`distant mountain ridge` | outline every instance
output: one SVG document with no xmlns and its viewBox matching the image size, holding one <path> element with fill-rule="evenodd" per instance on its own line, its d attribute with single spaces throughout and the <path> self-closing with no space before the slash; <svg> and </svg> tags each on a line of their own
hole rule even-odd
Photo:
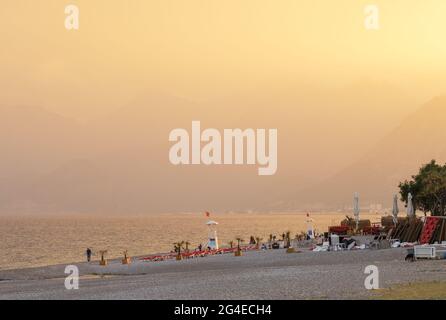
<svg viewBox="0 0 446 320">
<path fill-rule="evenodd" d="M 318 207 L 331 208 L 350 203 L 353 191 L 361 192 L 361 201 L 383 201 L 389 197 L 387 188 L 392 189 L 399 180 L 417 168 L 424 159 L 444 158 L 444 151 L 433 152 L 445 135 L 440 123 L 445 120 L 445 98 L 434 100 L 411 116 L 360 160 L 321 184 L 315 184 L 323 175 L 309 171 L 307 166 L 322 167 L 330 165 L 329 155 L 336 137 L 335 129 L 346 115 L 361 120 L 361 111 L 350 115 L 347 107 L 338 112 L 332 108 L 324 109 L 330 113 L 321 118 L 321 109 L 313 109 L 304 104 L 301 112 L 299 100 L 282 104 L 273 97 L 258 104 L 254 103 L 227 100 L 213 104 L 198 104 L 181 99 L 159 96 L 135 102 L 87 124 L 82 124 L 39 107 L 0 107 L 0 148 L 2 155 L 0 166 L 0 213 L 114 213 L 118 214 L 183 211 L 196 211 L 293 210 L 306 207 Z M 170 130 L 179 127 L 189 128 L 192 120 L 201 120 L 205 127 L 212 127 L 217 123 L 224 123 L 226 127 L 279 128 L 279 166 L 276 176 L 258 177 L 255 166 L 172 166 L 167 159 L 170 144 L 167 138 Z M 405 144 L 397 143 L 404 135 L 416 143 L 416 148 L 422 151 L 408 159 L 399 155 L 412 152 Z M 431 145 L 422 138 L 431 136 L 431 123 L 436 120 L 437 132 Z M 359 121 L 349 121 L 342 125 L 354 133 L 360 126 Z M 310 144 L 312 134 L 321 131 L 326 141 L 317 140 Z M 384 104 L 385 100 L 379 100 L 364 109 L 368 110 L 375 104 Z M 352 142 L 340 141 L 343 149 Z M 433 120 L 429 118 L 430 113 L 439 113 Z M 322 101 L 330 101 L 329 97 L 323 97 Z M 419 133 L 412 137 L 412 129 Z M 354 104 L 355 98 L 347 104 Z M 346 137 L 344 132 L 338 137 Z M 388 103 L 397 100 L 393 97 Z M 275 112 L 271 113 L 271 105 Z"/>
<path fill-rule="evenodd" d="M 381 203 L 386 207 L 391 207 L 392 195 L 398 192 L 398 183 L 406 179 L 410 179 L 411 175 L 416 174 L 420 166 L 434 159 L 441 163 L 446 162 L 446 96 L 434 98 L 408 117 L 394 130 L 377 144 L 358 161 L 350 165 L 333 176 L 314 186 L 301 190 L 287 206 L 300 206 L 306 208 L 333 208 L 351 205 L 354 192 L 359 192 L 362 205 Z"/>
</svg>

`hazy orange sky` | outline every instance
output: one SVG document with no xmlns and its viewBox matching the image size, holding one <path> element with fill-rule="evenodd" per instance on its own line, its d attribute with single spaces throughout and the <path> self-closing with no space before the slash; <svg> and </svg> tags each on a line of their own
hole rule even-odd
<svg viewBox="0 0 446 320">
<path fill-rule="evenodd" d="M 436 96 L 446 95 L 446 2 L 442 0 L 324 0 L 186 0 L 133 1 L 87 0 L 2 0 L 0 6 L 0 148 L 3 156 L 0 165 L 0 210 L 31 208 L 36 211 L 119 210 L 179 210 L 213 207 L 228 209 L 254 207 L 260 198 L 270 203 L 294 199 L 299 190 L 321 183 L 329 188 L 322 194 L 315 188 L 318 200 L 338 189 L 344 198 L 340 202 L 350 204 L 351 194 L 357 190 L 369 201 L 391 201 L 397 182 L 409 176 L 420 164 L 438 154 L 441 161 L 446 155 L 440 142 L 446 133 L 433 131 L 431 122 L 446 119 L 446 99 L 435 100 L 414 117 L 423 120 L 419 127 L 411 114 Z M 273 177 L 259 178 L 253 168 L 246 166 L 175 168 L 168 162 L 169 131 L 179 127 L 190 128 L 191 120 L 200 120 L 204 128 L 278 128 L 278 171 Z M 78 5 L 80 12 L 80 30 L 65 29 L 65 7 L 68 3 Z M 365 6 L 375 4 L 379 10 L 379 30 L 366 30 Z M 367 182 L 362 174 L 376 177 L 376 181 Z M 420 152 L 419 157 L 409 156 L 412 149 Z M 323 183 L 332 176 L 332 183 Z M 369 175 L 371 167 L 377 172 Z M 301 205 L 297 199 L 293 207 Z"/>
<path fill-rule="evenodd" d="M 446 75 L 446 43 L 444 39 L 446 2 L 442 0 L 403 0 L 381 1 L 341 0 L 337 1 L 303 0 L 250 0 L 132 1 L 78 0 L 74 1 L 48 0 L 4 0 L 1 5 L 0 18 L 0 70 L 0 103 L 9 105 L 26 104 L 38 105 L 83 119 L 131 103 L 149 89 L 195 100 L 208 100 L 236 94 L 254 95 L 266 88 L 281 88 L 285 94 L 298 94 L 296 87 L 306 85 L 324 89 L 335 89 L 365 78 L 399 87 L 410 92 L 417 88 L 414 94 L 420 103 L 445 91 Z M 67 31 L 64 27 L 64 6 L 71 3 L 78 5 L 80 10 L 80 31 Z M 364 28 L 364 6 L 370 3 L 378 5 L 380 12 L 380 31 L 371 31 Z"/>
</svg>

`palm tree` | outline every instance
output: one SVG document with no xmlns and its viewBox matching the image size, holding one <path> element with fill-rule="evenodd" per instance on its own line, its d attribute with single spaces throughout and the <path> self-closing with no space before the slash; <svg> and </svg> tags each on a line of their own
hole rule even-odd
<svg viewBox="0 0 446 320">
<path fill-rule="evenodd" d="M 271 233 L 269 236 L 269 242 L 270 244 L 273 240 L 273 236 Z"/>
<path fill-rule="evenodd" d="M 240 245 L 244 240 L 239 237 L 236 238 L 237 242 L 237 249 L 235 253 L 235 256 L 241 256 L 241 249 Z"/>
<path fill-rule="evenodd" d="M 183 241 L 184 245 L 184 251 L 187 253 L 189 253 L 189 248 L 190 242 L 188 241 Z M 189 256 L 185 256 L 188 258 L 189 258 Z"/>
<path fill-rule="evenodd" d="M 232 249 L 234 245 L 234 241 L 232 240 L 227 243 L 229 244 L 231 249 Z"/>
<path fill-rule="evenodd" d="M 286 239 L 285 248 L 287 248 L 286 252 L 289 253 L 294 253 L 296 252 L 295 248 L 291 246 L 291 233 L 292 232 L 288 231 L 286 233 Z M 297 235 L 296 236 L 297 238 Z"/>
<path fill-rule="evenodd" d="M 130 257 L 128 257 L 128 250 L 124 250 L 123 252 L 124 258 L 122 261 L 123 264 L 130 264 L 131 260 L 130 261 Z"/>
<path fill-rule="evenodd" d="M 256 248 L 259 249 L 260 247 L 260 243 L 263 239 L 264 238 L 256 237 Z"/>
<path fill-rule="evenodd" d="M 241 248 L 240 245 L 244 240 L 239 237 L 236 238 L 237 242 L 237 248 L 240 252 Z"/>
<path fill-rule="evenodd" d="M 176 253 L 177 251 L 177 260 L 181 260 L 182 259 L 181 250 L 182 246 L 183 248 L 184 242 L 185 241 L 181 241 L 181 242 L 174 243 L 174 249 Z"/>
<path fill-rule="evenodd" d="M 291 239 L 290 236 L 291 232 L 289 231 L 287 231 L 286 234 L 286 247 L 290 247 L 291 243 Z"/>
<path fill-rule="evenodd" d="M 107 255 L 108 250 L 101 250 L 99 251 L 101 258 L 100 265 L 107 265 L 107 261 L 105 259 L 106 253 Z"/>
</svg>

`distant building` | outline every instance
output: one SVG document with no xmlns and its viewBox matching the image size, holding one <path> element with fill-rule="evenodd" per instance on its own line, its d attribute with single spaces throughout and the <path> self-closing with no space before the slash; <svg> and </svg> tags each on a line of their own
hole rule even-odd
<svg viewBox="0 0 446 320">
<path fill-rule="evenodd" d="M 383 207 L 382 204 L 378 203 L 374 204 L 370 204 L 369 208 L 369 212 L 371 213 L 375 213 L 377 212 L 379 213 L 383 211 Z"/>
</svg>

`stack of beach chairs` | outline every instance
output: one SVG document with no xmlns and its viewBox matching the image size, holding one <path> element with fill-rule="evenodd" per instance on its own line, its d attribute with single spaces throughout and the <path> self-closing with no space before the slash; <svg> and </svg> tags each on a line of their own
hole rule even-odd
<svg viewBox="0 0 446 320">
<path fill-rule="evenodd" d="M 419 242 L 422 244 L 428 244 L 441 243 L 446 241 L 446 218 L 443 217 L 427 216 L 424 221 L 420 218 L 416 217 L 412 218 L 407 218 L 403 220 L 399 220 L 398 224 L 394 228 L 391 236 L 395 239 L 398 239 L 402 242 Z"/>
</svg>

